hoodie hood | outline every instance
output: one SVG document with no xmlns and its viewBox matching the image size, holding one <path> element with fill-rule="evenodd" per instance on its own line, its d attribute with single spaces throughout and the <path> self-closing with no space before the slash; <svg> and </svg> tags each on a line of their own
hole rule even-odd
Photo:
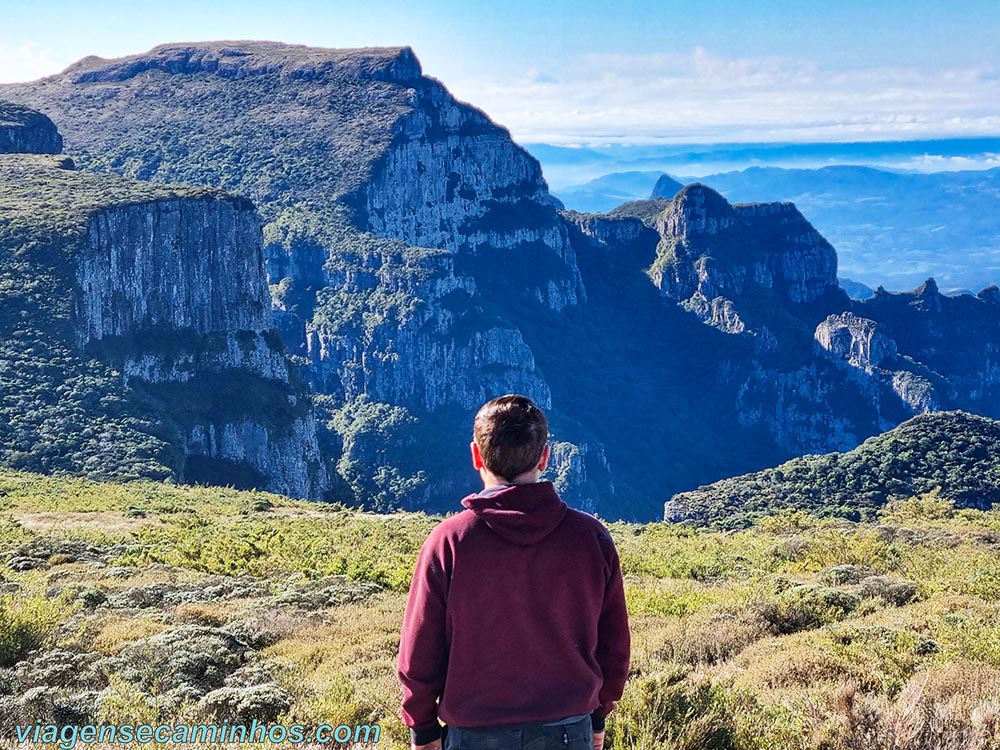
<svg viewBox="0 0 1000 750">
<path fill-rule="evenodd" d="M 516 485 L 504 485 L 488 488 L 477 494 L 471 495 L 462 500 L 462 506 L 471 510 L 502 538 L 515 544 L 527 546 L 540 542 L 555 530 L 566 515 L 567 507 L 557 494 L 552 483 L 547 481 Z"/>
</svg>

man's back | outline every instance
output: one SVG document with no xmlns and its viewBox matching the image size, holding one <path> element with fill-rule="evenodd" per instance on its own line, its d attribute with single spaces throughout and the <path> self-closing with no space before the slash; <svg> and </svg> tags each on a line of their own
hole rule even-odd
<svg viewBox="0 0 1000 750">
<path fill-rule="evenodd" d="M 629 641 L 623 589 L 617 554 L 608 531 L 593 517 L 565 507 L 549 481 L 492 488 L 462 501 L 467 510 L 442 522 L 426 541 L 416 569 L 401 640 L 399 671 L 404 690 L 403 717 L 415 729 L 436 727 L 437 715 L 452 727 L 469 728 L 553 722 L 595 713 L 598 725 L 620 695 L 627 675 Z"/>
<path fill-rule="evenodd" d="M 402 629 L 397 677 L 403 688 L 402 717 L 411 730 L 413 749 L 441 749 L 439 717 L 449 724 L 446 748 L 508 750 L 600 747 L 603 743 L 604 718 L 622 694 L 628 670 L 629 632 L 619 560 L 611 536 L 596 519 L 566 507 L 550 483 L 538 481 L 549 462 L 548 423 L 543 411 L 527 396 L 510 394 L 487 401 L 474 417 L 471 461 L 486 489 L 463 500 L 466 510 L 440 524 L 424 543 L 415 570 Z"/>
</svg>

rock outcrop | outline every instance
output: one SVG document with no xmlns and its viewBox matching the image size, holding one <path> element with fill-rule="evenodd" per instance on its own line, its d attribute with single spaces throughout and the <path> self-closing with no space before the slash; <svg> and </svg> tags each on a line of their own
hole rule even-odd
<svg viewBox="0 0 1000 750">
<path fill-rule="evenodd" d="M 96 425 L 107 419 L 121 432 L 122 446 L 98 446 L 111 435 L 84 429 L 62 456 L 58 445 L 44 445 L 27 426 L 8 419 L 7 458 L 17 453 L 19 466 L 41 469 L 66 468 L 96 476 L 161 476 L 164 470 L 178 480 L 255 486 L 298 497 L 321 499 L 327 484 L 308 393 L 295 384 L 271 318 L 270 300 L 264 279 L 259 217 L 249 201 L 216 191 L 154 186 L 115 176 L 91 175 L 69 169 L 65 158 L 9 155 L 0 157 L 0 179 L 6 211 L 0 217 L 0 248 L 4 257 L 4 276 L 29 271 L 45 289 L 7 302 L 15 307 L 3 322 L 4 338 L 16 340 L 28 336 L 57 341 L 68 351 L 54 359 L 43 377 L 51 378 L 55 396 L 89 401 L 84 418 Z M 29 393 L 42 386 L 42 372 L 35 378 L 15 360 L 8 361 Z M 77 365 L 95 370 L 94 381 L 82 380 L 70 390 L 66 371 Z M 111 465 L 112 454 L 133 447 L 136 454 Z M 81 458 L 107 450 L 107 461 L 95 464 Z M 153 455 L 137 446 L 159 444 Z M 102 381 L 109 392 L 92 392 Z"/>
<path fill-rule="evenodd" d="M 900 383 L 909 393 L 909 400 L 921 403 L 928 409 L 947 408 L 953 405 L 996 418 L 1000 417 L 1000 300 L 995 287 L 988 287 L 975 296 L 967 294 L 952 297 L 941 294 L 934 279 L 930 279 L 910 293 L 889 293 L 880 288 L 873 297 L 851 304 L 855 314 L 876 321 L 880 330 L 896 342 L 900 355 L 925 369 L 925 379 L 933 380 L 937 398 L 919 395 L 925 390 L 909 378 Z"/>
<path fill-rule="evenodd" d="M 739 314 L 738 300 L 746 300 L 765 292 L 781 305 L 797 305 L 815 302 L 838 292 L 835 251 L 791 203 L 730 205 L 723 197 L 706 186 L 697 183 L 684 187 L 655 219 L 653 225 L 661 235 L 657 258 L 650 270 L 650 276 L 666 297 L 684 303 L 706 321 L 735 333 L 742 333 L 747 327 Z M 762 311 L 758 310 L 751 317 L 762 318 Z"/>
<path fill-rule="evenodd" d="M 13 153 L 48 154 L 59 154 L 62 149 L 62 139 L 54 123 L 43 114 L 23 106 L 0 100 L 0 154 Z"/>
<path fill-rule="evenodd" d="M 564 214 L 565 218 L 590 239 L 608 248 L 618 249 L 644 245 L 648 247 L 655 247 L 658 237 L 655 231 L 644 223 L 640 218 L 632 216 L 612 217 L 606 214 L 583 214 L 571 211 Z M 652 256 L 645 259 L 647 263 L 652 262 Z"/>
<path fill-rule="evenodd" d="M 544 181 L 539 163 L 511 140 L 509 133 L 492 123 L 483 112 L 457 102 L 438 82 L 426 80 L 415 86 L 412 110 L 397 122 L 395 137 L 375 167 L 373 177 L 356 196 L 349 197 L 360 206 L 365 227 L 378 236 L 394 238 L 416 246 L 447 249 L 463 254 L 524 252 L 536 255 L 557 255 L 564 272 L 535 289 L 540 301 L 556 311 L 573 304 L 585 295 L 572 246 Z"/>
<path fill-rule="evenodd" d="M 850 313 L 844 313 L 837 315 L 830 315 L 816 328 L 815 338 L 820 347 L 831 354 L 868 373 L 895 362 L 897 354 L 897 345 L 893 340 L 879 331 L 878 324 L 871 320 L 862 318 Z"/>
<path fill-rule="evenodd" d="M 306 325 L 306 352 L 310 362 L 308 376 L 318 390 L 349 401 L 363 396 L 384 403 L 405 404 L 411 408 L 430 411 L 450 406 L 472 411 L 498 393 L 522 392 L 546 407 L 552 406 L 549 387 L 537 371 L 533 355 L 517 328 L 498 320 L 491 328 L 477 324 L 463 336 L 458 334 L 466 317 L 477 318 L 474 283 L 467 277 L 456 277 L 449 269 L 412 289 L 424 302 L 405 312 L 395 335 L 380 342 L 382 354 L 378 367 L 365 362 L 364 340 L 350 321 L 342 325 L 322 321 Z M 339 288 L 345 302 L 350 294 L 364 293 L 354 277 Z M 376 278 L 374 284 L 389 282 Z"/>
<path fill-rule="evenodd" d="M 612 497 L 616 494 L 604 447 L 600 444 L 586 443 L 578 444 L 558 442 L 553 443 L 551 459 L 554 483 L 557 490 L 566 502 L 576 507 L 592 513 L 600 511 L 596 498 Z"/>
<path fill-rule="evenodd" d="M 725 362 L 722 378 L 736 388 L 737 419 L 747 428 L 764 426 L 777 444 L 794 454 L 850 449 L 866 436 L 889 428 L 914 414 L 968 404 L 941 373 L 953 371 L 955 362 L 935 361 L 932 365 L 927 351 L 900 347 L 884 323 L 864 315 L 837 285 L 835 251 L 790 203 L 731 204 L 710 188 L 696 184 L 685 187 L 669 202 L 653 200 L 622 206 L 616 213 L 639 217 L 661 237 L 649 274 L 664 296 L 713 327 L 730 335 L 754 338 L 754 353 L 749 360 Z M 932 281 L 914 293 L 913 311 L 932 315 L 941 311 L 943 303 Z M 980 352 L 973 358 L 988 368 L 987 352 Z M 956 320 L 948 328 L 961 329 Z"/>
<path fill-rule="evenodd" d="M 76 279 L 80 294 L 76 309 L 78 344 L 86 350 L 107 353 L 130 381 L 137 380 L 147 387 L 164 384 L 182 401 L 186 389 L 201 390 L 204 386 L 222 388 L 224 392 L 204 399 L 208 414 L 194 413 L 186 426 L 185 453 L 251 467 L 267 489 L 296 497 L 320 499 L 326 488 L 326 475 L 318 448 L 315 423 L 307 393 L 291 386 L 289 366 L 272 320 L 268 290 L 265 283 L 259 218 L 251 202 L 239 199 L 194 200 L 164 199 L 146 203 L 105 207 L 88 219 L 86 248 L 77 261 Z M 211 467 L 202 463 L 196 478 L 211 481 Z"/>
<path fill-rule="evenodd" d="M 678 192 L 685 186 L 667 174 L 662 174 L 657 180 L 651 192 L 650 197 L 652 199 L 662 198 L 673 199 Z"/>
</svg>

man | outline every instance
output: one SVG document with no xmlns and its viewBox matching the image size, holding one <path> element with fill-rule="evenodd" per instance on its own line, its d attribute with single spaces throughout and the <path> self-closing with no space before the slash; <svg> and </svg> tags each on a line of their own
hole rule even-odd
<svg viewBox="0 0 1000 750">
<path fill-rule="evenodd" d="M 411 730 L 413 750 L 437 750 L 443 746 L 439 718 L 445 722 L 444 750 L 527 750 L 603 748 L 605 718 L 621 696 L 628 672 L 630 640 L 619 558 L 609 533 L 594 517 L 566 507 L 550 482 L 538 481 L 550 458 L 547 419 L 530 398 L 509 394 L 486 403 L 475 416 L 472 463 L 483 481 L 484 490 L 461 501 L 466 510 L 446 519 L 433 530 L 422 547 L 414 573 L 401 635 L 397 676 L 403 688 L 402 717 Z"/>
</svg>

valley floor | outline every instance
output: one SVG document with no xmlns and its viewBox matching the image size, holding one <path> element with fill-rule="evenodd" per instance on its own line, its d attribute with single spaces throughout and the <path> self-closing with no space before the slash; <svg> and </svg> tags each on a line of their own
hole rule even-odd
<svg viewBox="0 0 1000 750">
<path fill-rule="evenodd" d="M 407 735 L 399 720 L 394 664 L 410 572 L 421 542 L 438 519 L 413 513 L 381 517 L 262 493 L 141 483 L 119 486 L 0 470 L 0 737 L 8 740 L 17 724 L 250 722 L 381 725 L 381 748 L 404 748 Z M 634 642 L 633 672 L 624 698 L 608 723 L 612 747 L 741 750 L 1000 748 L 1000 511 L 956 511 L 946 500 L 930 495 L 890 505 L 872 524 L 821 521 L 800 512 L 771 517 L 742 532 L 707 531 L 664 524 L 611 524 L 626 576 Z"/>
</svg>

